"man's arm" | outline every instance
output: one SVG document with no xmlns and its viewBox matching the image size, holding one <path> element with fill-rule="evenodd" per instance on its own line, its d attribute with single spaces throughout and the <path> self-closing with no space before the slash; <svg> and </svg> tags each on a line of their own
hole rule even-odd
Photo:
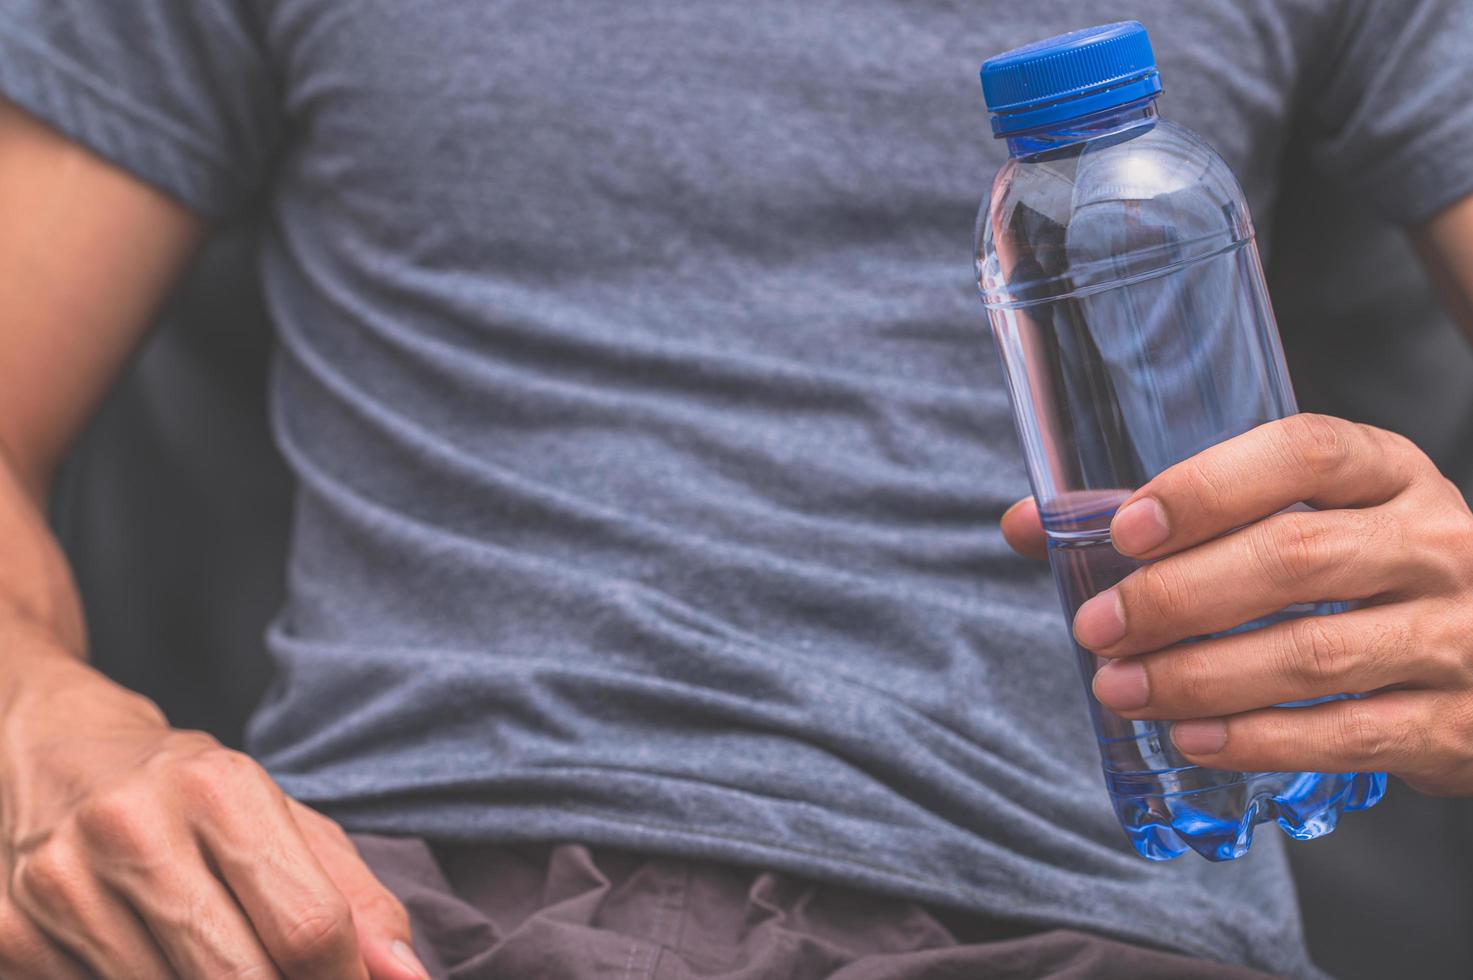
<svg viewBox="0 0 1473 980">
<path fill-rule="evenodd" d="M 1094 675 L 1094 692 L 1101 702 L 1125 718 L 1174 720 L 1173 741 L 1190 760 L 1212 768 L 1249 771 L 1391 771 L 1422 791 L 1446 795 L 1473 795 L 1473 515 L 1462 495 L 1421 451 L 1401 436 L 1341 419 L 1303 414 L 1258 427 L 1169 468 L 1130 495 L 1111 520 L 1115 549 L 1146 564 L 1080 607 L 1072 624 L 1077 642 L 1109 661 Z M 1446 301 L 1473 337 L 1473 201 L 1472 197 L 1445 210 L 1413 236 Z M 1357 600 L 1357 607 L 1335 615 L 1296 619 L 1244 633 L 1194 641 L 1304 601 Z M 1022 501 L 1003 516 L 1003 531 L 1016 551 L 1041 558 L 1045 542 L 1033 501 Z M 1274 706 L 1343 693 L 1366 696 L 1287 710 Z M 1288 511 L 1301 502 L 1317 509 Z"/>
<path fill-rule="evenodd" d="M 0 608 L 52 634 L 72 656 L 83 656 L 82 619 L 69 573 L 39 514 L 55 465 L 146 328 L 152 311 L 200 237 L 199 224 L 187 211 L 92 158 L 9 105 L 0 103 L 0 464 L 0 539 L 7 542 L 5 560 L 0 563 Z M 0 666 L 0 696 L 9 680 Z"/>
<path fill-rule="evenodd" d="M 87 977 L 241 976 L 412 980 L 425 974 L 405 957 L 409 926 L 403 909 L 374 879 L 336 824 L 285 797 L 256 764 L 199 733 L 173 731 L 151 703 L 103 678 L 85 664 L 83 616 L 69 570 L 43 518 L 44 500 L 58 461 L 146 330 L 155 310 L 202 236 L 202 223 L 186 209 L 11 107 L 0 102 L 0 542 L 0 866 L 0 977 L 60 980 Z"/>
<path fill-rule="evenodd" d="M 1425 225 L 1412 233 L 1412 241 L 1444 303 L 1473 343 L 1473 195 L 1442 212 Z"/>
<path fill-rule="evenodd" d="M 144 332 L 155 309 L 200 240 L 202 225 L 189 211 L 56 134 L 11 105 L 0 103 L 0 311 L 0 390 L 3 394 L 0 439 L 33 496 L 40 493 L 56 464 Z"/>
</svg>

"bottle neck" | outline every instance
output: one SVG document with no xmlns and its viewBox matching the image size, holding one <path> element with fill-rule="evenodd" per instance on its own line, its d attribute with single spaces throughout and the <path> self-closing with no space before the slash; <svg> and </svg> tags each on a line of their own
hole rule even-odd
<svg viewBox="0 0 1473 980">
<path fill-rule="evenodd" d="M 1153 95 L 1136 101 L 1050 126 L 1046 128 L 1009 136 L 1007 140 L 1010 156 L 1017 158 L 1111 137 L 1117 137 L 1131 129 L 1154 126 L 1158 113 L 1156 102 L 1157 96 Z"/>
</svg>

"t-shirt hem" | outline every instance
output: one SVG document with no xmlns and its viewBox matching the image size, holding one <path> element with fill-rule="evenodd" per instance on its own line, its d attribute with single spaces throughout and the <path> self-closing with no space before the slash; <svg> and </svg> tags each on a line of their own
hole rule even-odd
<svg viewBox="0 0 1473 980">
<path fill-rule="evenodd" d="M 416 837 L 456 844 L 517 844 L 567 841 L 765 868 L 1027 925 L 1080 929 L 1138 944 L 1218 962 L 1282 970 L 1286 964 L 1249 963 L 1234 946 L 1203 941 L 1202 932 L 1184 929 L 1167 932 L 1163 922 L 1152 921 L 1137 928 L 1060 904 L 1032 900 L 1020 894 L 1004 905 L 984 891 L 959 890 L 954 885 L 856 856 L 852 851 L 797 845 L 779 839 L 687 825 L 614 811 L 590 801 L 561 803 L 555 808 L 490 798 L 473 803 L 466 799 L 462 780 L 450 785 L 448 797 L 436 795 L 430 785 L 421 779 L 410 789 L 380 787 L 374 797 L 365 797 L 363 781 L 276 774 L 277 781 L 288 794 L 329 814 L 351 832 Z M 1330 978 L 1306 960 L 1288 976 L 1325 980 Z M 733 813 L 741 810 L 740 794 L 733 792 Z M 643 779 L 660 779 L 656 774 L 641 774 Z"/>
<path fill-rule="evenodd" d="M 0 17 L 0 95 L 69 138 L 206 218 L 226 217 L 243 191 L 227 164 L 214 156 L 179 123 L 135 104 L 98 76 L 52 50 L 43 42 Z"/>
</svg>

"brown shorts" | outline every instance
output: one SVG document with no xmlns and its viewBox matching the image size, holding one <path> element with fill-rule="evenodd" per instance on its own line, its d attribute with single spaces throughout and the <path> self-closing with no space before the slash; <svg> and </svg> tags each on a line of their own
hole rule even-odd
<svg viewBox="0 0 1473 980">
<path fill-rule="evenodd" d="M 416 948 L 435 980 L 804 980 L 978 980 L 1044 978 L 1064 980 L 1262 980 L 1267 974 L 1164 952 L 1067 929 L 1038 931 L 930 908 L 911 902 L 765 871 L 579 845 L 431 847 L 422 840 L 359 835 L 353 838 L 370 867 L 405 903 L 413 919 Z"/>
</svg>

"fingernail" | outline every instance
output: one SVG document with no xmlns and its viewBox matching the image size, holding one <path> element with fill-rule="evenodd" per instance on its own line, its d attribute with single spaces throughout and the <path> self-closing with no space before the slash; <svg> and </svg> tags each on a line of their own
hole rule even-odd
<svg viewBox="0 0 1473 980">
<path fill-rule="evenodd" d="M 1128 555 L 1144 554 L 1164 543 L 1170 533 L 1164 508 L 1154 497 L 1144 497 L 1129 504 L 1119 510 L 1111 522 L 1111 535 L 1118 552 Z"/>
<path fill-rule="evenodd" d="M 1224 749 L 1227 739 L 1226 723 L 1218 719 L 1179 721 L 1173 726 L 1172 737 L 1178 749 L 1190 755 L 1207 755 L 1216 753 Z"/>
<path fill-rule="evenodd" d="M 1076 639 L 1081 645 L 1091 649 L 1099 649 L 1109 647 L 1123 638 L 1126 631 L 1124 612 L 1117 590 L 1109 589 L 1091 598 L 1081 605 L 1075 616 L 1073 626 Z"/>
<path fill-rule="evenodd" d="M 1131 659 L 1108 662 L 1096 672 L 1093 681 L 1093 690 L 1098 700 L 1105 706 L 1119 710 L 1129 710 L 1142 707 L 1149 701 L 1149 689 L 1147 673 L 1143 665 Z"/>
<path fill-rule="evenodd" d="M 409 945 L 401 940 L 396 940 L 391 943 L 390 949 L 395 958 L 413 972 L 415 976 L 421 980 L 430 980 L 428 972 Z"/>
</svg>

